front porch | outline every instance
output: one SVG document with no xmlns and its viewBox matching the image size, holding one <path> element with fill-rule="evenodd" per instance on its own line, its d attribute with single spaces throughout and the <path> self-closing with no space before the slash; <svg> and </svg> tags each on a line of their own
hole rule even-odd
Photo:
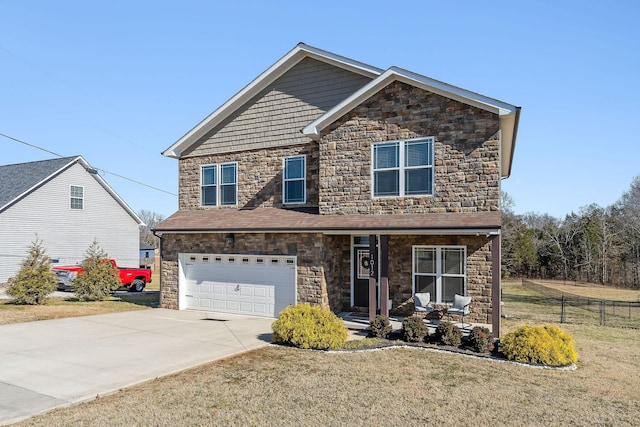
<svg viewBox="0 0 640 427">
<path fill-rule="evenodd" d="M 342 312 L 336 315 L 342 319 L 349 332 L 350 339 L 361 339 L 368 337 L 369 319 L 364 313 Z M 466 327 L 461 329 L 463 336 L 468 336 L 473 327 L 479 326 L 489 329 L 493 334 L 493 329 L 491 324 L 465 322 Z M 393 332 L 399 332 L 402 328 L 402 323 L 407 316 L 390 316 L 389 319 Z M 440 322 L 448 321 L 446 315 L 443 319 L 439 320 L 424 319 L 429 329 L 429 335 L 434 334 L 436 329 Z M 459 326 L 459 322 L 454 319 L 452 322 L 454 325 Z"/>
</svg>

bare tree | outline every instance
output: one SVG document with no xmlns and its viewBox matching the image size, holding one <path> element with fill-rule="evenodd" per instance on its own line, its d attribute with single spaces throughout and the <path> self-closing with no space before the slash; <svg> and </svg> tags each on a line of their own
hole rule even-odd
<svg viewBox="0 0 640 427">
<path fill-rule="evenodd" d="M 138 211 L 138 215 L 146 225 L 140 229 L 140 240 L 145 243 L 156 248 L 159 246 L 159 239 L 152 233 L 152 229 L 165 219 L 163 215 L 147 210 L 142 210 Z"/>
</svg>

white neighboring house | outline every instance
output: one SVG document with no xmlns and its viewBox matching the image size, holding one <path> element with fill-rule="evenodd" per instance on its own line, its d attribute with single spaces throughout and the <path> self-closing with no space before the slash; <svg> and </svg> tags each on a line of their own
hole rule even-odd
<svg viewBox="0 0 640 427">
<path fill-rule="evenodd" d="M 4 283 L 18 272 L 22 260 L 26 257 L 30 244 L 37 238 L 41 240 L 48 254 L 57 265 L 70 265 L 82 262 L 88 248 L 94 240 L 120 265 L 137 267 L 139 262 L 139 227 L 144 224 L 138 216 L 81 156 L 0 166 L 0 283 Z"/>
</svg>

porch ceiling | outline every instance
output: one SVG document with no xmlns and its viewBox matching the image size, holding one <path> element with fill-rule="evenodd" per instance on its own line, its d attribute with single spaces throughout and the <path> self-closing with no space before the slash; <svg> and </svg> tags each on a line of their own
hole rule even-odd
<svg viewBox="0 0 640 427">
<path fill-rule="evenodd" d="M 216 209 L 178 211 L 157 226 L 154 230 L 157 234 L 200 233 L 258 233 L 262 232 L 275 233 L 305 232 L 331 234 L 439 234 L 492 235 L 498 234 L 501 227 L 501 212 L 444 213 L 382 215 L 326 215 L 279 208 L 233 209 L 218 208 Z"/>
</svg>

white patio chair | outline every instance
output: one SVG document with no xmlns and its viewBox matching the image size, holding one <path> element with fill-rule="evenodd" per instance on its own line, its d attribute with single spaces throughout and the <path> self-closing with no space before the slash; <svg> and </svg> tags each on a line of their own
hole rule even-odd
<svg viewBox="0 0 640 427">
<path fill-rule="evenodd" d="M 430 297 L 430 293 L 415 293 L 413 297 L 415 308 L 415 313 L 426 313 L 426 314 L 430 313 L 435 309 L 431 306 Z"/>
<path fill-rule="evenodd" d="M 453 305 L 447 309 L 447 313 L 450 321 L 452 315 L 457 315 L 461 316 L 460 327 L 464 329 L 467 327 L 464 321 L 464 316 L 470 314 L 471 297 L 467 297 L 456 294 L 455 293 L 454 298 Z M 468 324 L 470 327 L 471 325 L 469 322 Z"/>
</svg>

